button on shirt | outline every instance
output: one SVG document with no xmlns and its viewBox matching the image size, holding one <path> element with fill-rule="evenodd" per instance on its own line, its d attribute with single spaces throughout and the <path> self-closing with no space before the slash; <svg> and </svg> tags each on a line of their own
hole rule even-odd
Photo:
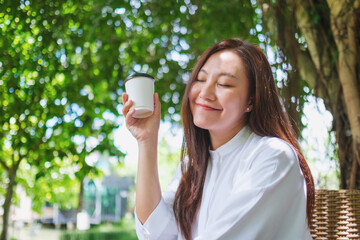
<svg viewBox="0 0 360 240">
<path fill-rule="evenodd" d="M 306 185 L 295 150 L 287 143 L 279 138 L 261 137 L 253 133 L 249 127 L 245 126 L 241 131 L 228 142 L 210 153 L 201 203 L 196 219 L 193 224 L 193 239 L 198 240 L 228 239 L 233 240 L 239 239 L 248 240 L 263 239 L 270 240 L 295 239 L 303 240 L 312 239 L 307 225 L 306 214 Z M 182 175 L 179 167 L 167 190 L 163 195 L 161 201 L 143 225 L 135 216 L 137 234 L 139 239 L 166 240 L 180 240 L 184 239 L 176 223 L 172 207 L 177 188 Z"/>
</svg>

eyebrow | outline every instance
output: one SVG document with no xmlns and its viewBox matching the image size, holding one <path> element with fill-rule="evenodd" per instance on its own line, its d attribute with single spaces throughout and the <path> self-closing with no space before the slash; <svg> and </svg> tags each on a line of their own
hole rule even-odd
<svg viewBox="0 0 360 240">
<path fill-rule="evenodd" d="M 227 76 L 235 79 L 239 79 L 233 74 L 225 72 L 222 72 L 218 75 L 223 76 Z M 205 72 L 203 73 L 208 74 L 206 70 L 202 69 L 198 72 L 200 73 L 201 72 Z"/>
</svg>

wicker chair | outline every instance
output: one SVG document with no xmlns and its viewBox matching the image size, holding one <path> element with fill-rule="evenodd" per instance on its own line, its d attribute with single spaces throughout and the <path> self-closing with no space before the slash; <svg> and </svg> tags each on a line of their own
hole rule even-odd
<svg viewBox="0 0 360 240">
<path fill-rule="evenodd" d="M 347 240 L 360 239 L 360 190 L 316 190 L 315 210 L 313 216 L 313 225 L 311 231 L 313 239 L 318 240 Z"/>
</svg>

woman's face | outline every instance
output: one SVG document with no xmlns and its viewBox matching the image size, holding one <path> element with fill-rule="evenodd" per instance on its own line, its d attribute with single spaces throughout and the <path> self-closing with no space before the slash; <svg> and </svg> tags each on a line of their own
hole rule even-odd
<svg viewBox="0 0 360 240">
<path fill-rule="evenodd" d="M 209 58 L 201 69 L 195 82 L 193 82 L 189 94 L 190 106 L 193 116 L 194 123 L 197 127 L 209 130 L 210 134 L 230 134 L 234 136 L 246 123 L 246 113 L 251 111 L 249 96 L 249 81 L 246 75 L 245 69 L 241 59 L 237 54 L 230 50 L 224 50 L 214 54 Z"/>
</svg>

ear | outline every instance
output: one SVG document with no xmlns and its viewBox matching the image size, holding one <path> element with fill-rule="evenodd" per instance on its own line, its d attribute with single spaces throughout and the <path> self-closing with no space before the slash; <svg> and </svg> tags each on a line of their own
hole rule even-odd
<svg viewBox="0 0 360 240">
<path fill-rule="evenodd" d="M 250 97 L 248 103 L 246 110 L 246 112 L 251 112 L 253 108 L 253 97 Z"/>
</svg>

